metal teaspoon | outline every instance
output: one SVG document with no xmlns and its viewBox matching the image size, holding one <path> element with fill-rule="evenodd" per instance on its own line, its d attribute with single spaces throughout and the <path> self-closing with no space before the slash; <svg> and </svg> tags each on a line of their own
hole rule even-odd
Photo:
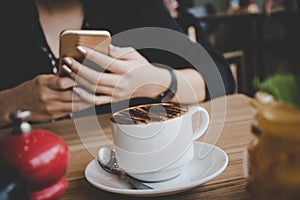
<svg viewBox="0 0 300 200">
<path fill-rule="evenodd" d="M 141 190 L 150 189 L 154 189 L 150 187 L 135 179 L 130 176 L 124 171 L 119 167 L 117 162 L 114 150 L 111 149 L 107 147 L 103 147 L 99 150 L 98 155 L 98 161 L 102 168 L 107 171 L 118 175 L 124 180 L 130 184 L 134 189 L 143 189 Z"/>
</svg>

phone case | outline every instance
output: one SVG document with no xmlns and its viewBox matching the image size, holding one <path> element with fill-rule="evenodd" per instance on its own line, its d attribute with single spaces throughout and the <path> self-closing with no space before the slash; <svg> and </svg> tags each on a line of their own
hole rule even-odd
<svg viewBox="0 0 300 200">
<path fill-rule="evenodd" d="M 63 63 L 63 57 L 72 57 L 82 63 L 83 59 L 83 58 L 76 48 L 78 46 L 85 46 L 105 54 L 108 54 L 109 50 L 109 44 L 111 43 L 110 34 L 108 31 L 102 30 L 69 30 L 62 32 L 60 36 L 60 45 L 59 54 L 60 52 L 59 61 L 59 75 L 66 75 L 64 71 L 61 67 Z"/>
</svg>

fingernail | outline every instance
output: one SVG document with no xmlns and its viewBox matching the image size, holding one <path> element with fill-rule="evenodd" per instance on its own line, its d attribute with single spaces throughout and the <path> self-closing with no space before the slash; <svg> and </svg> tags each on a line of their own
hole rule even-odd
<svg viewBox="0 0 300 200">
<path fill-rule="evenodd" d="M 67 72 L 69 74 L 73 73 L 72 72 L 72 71 L 68 66 L 64 65 L 62 67 L 66 73 Z"/>
<path fill-rule="evenodd" d="M 79 52 L 85 55 L 87 52 L 87 51 L 84 47 L 80 46 L 78 46 L 76 47 Z"/>
<path fill-rule="evenodd" d="M 66 57 L 62 60 L 64 60 L 66 64 L 71 65 L 72 65 L 72 60 L 70 58 Z"/>
<path fill-rule="evenodd" d="M 81 92 L 79 88 L 75 87 L 73 87 L 73 91 L 77 94 L 80 95 Z"/>
<path fill-rule="evenodd" d="M 65 77 L 61 79 L 61 89 L 67 89 L 73 86 L 74 85 L 74 81 L 72 79 Z"/>
</svg>

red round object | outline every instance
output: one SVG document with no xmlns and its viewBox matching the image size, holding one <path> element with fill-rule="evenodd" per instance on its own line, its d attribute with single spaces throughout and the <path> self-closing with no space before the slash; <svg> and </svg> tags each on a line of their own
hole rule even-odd
<svg viewBox="0 0 300 200">
<path fill-rule="evenodd" d="M 63 177 L 67 169 L 69 158 L 68 148 L 64 141 L 54 133 L 44 130 L 37 129 L 29 132 L 17 135 L 10 135 L 5 137 L 0 140 L 0 162 L 12 167 L 18 169 L 22 177 L 28 185 L 30 191 L 34 191 L 51 186 Z"/>
<path fill-rule="evenodd" d="M 51 200 L 56 199 L 62 195 L 67 187 L 67 182 L 65 178 L 63 176 L 61 179 L 52 185 L 48 187 L 38 191 L 34 192 L 30 194 L 30 199 L 33 200 Z"/>
</svg>

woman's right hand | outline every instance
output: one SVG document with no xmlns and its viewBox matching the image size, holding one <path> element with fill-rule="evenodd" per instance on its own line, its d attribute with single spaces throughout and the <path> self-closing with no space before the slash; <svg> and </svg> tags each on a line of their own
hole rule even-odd
<svg viewBox="0 0 300 200">
<path fill-rule="evenodd" d="M 1 121 L 0 125 L 4 125 L 3 121 L 4 122 L 9 123 L 9 116 L 10 112 L 15 110 L 22 109 L 27 109 L 31 111 L 31 116 L 30 121 L 48 121 L 65 116 L 72 112 L 84 109 L 92 105 L 82 101 L 75 93 L 73 94 L 74 81 L 70 78 L 66 77 L 60 77 L 56 75 L 39 75 L 33 79 L 25 82 L 18 86 L 14 88 L 0 92 L 0 98 L 1 102 L 4 102 L 0 106 L 0 110 L 1 118 L 5 117 Z"/>
</svg>

